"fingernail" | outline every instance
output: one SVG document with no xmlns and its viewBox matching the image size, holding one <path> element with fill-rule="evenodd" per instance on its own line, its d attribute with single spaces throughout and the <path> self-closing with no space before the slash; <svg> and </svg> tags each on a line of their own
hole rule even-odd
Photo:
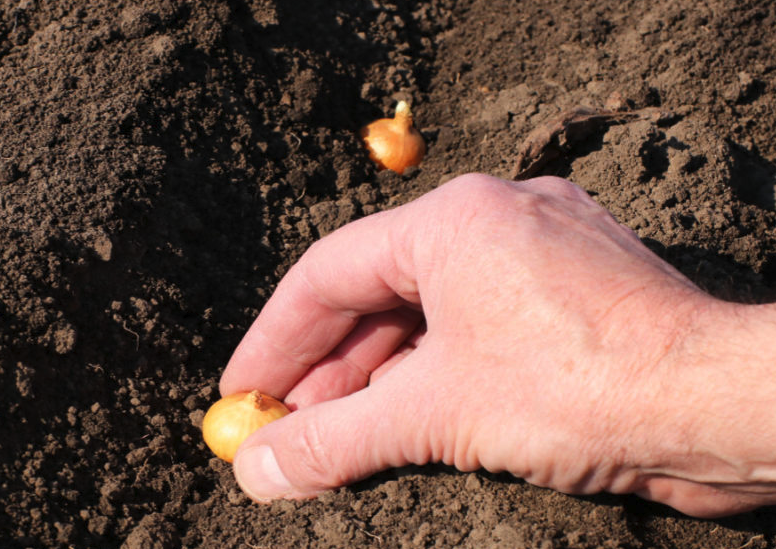
<svg viewBox="0 0 776 549">
<path fill-rule="evenodd" d="M 290 483 L 283 473 L 278 464 L 273 451 L 269 446 L 259 446 L 239 452 L 235 460 L 235 476 L 238 483 L 247 496 L 256 501 L 263 502 L 268 502 L 274 499 L 278 499 L 290 494 L 292 488 Z"/>
</svg>

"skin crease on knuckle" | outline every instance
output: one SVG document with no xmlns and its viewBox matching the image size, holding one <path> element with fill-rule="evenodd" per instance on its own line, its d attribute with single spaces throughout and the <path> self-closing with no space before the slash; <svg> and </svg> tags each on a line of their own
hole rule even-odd
<svg viewBox="0 0 776 549">
<path fill-rule="evenodd" d="M 288 478 L 304 478 L 307 486 L 301 496 L 308 497 L 319 491 L 346 484 L 350 479 L 343 478 L 337 473 L 342 469 L 335 461 L 332 444 L 327 443 L 327 434 L 318 420 L 308 420 L 285 449 L 288 453 L 288 458 L 280 462 L 297 471 Z"/>
</svg>

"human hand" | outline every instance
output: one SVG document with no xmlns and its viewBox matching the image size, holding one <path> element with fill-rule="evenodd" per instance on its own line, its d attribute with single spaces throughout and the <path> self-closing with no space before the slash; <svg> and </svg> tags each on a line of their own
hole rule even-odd
<svg viewBox="0 0 776 549">
<path fill-rule="evenodd" d="M 731 424 L 742 418 L 763 431 L 768 429 L 748 399 L 769 394 L 756 368 L 741 367 L 732 381 L 725 339 L 744 332 L 743 341 L 754 346 L 755 336 L 743 307 L 713 299 L 644 247 L 635 234 L 618 223 L 579 188 L 563 180 L 546 177 L 518 183 L 467 174 L 405 206 L 355 221 L 317 242 L 286 275 L 235 352 L 221 379 L 222 395 L 256 388 L 283 399 L 295 412 L 257 431 L 240 447 L 234 463 L 237 480 L 246 493 L 255 500 L 308 497 L 390 467 L 441 461 L 463 470 L 508 471 L 532 483 L 570 493 L 635 492 L 693 515 L 708 516 L 737 512 L 774 501 L 774 452 Z"/>
</svg>

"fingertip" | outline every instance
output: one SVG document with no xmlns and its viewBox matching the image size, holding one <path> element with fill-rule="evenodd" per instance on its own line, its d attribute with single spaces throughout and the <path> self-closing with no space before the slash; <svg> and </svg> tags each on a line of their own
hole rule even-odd
<svg viewBox="0 0 776 549">
<path fill-rule="evenodd" d="M 254 501 L 264 503 L 277 499 L 289 497 L 294 489 L 280 467 L 271 446 L 265 445 L 245 448 L 238 453 L 234 462 L 234 472 L 237 482 L 245 494 Z"/>
<path fill-rule="evenodd" d="M 232 389 L 232 384 L 229 378 L 228 369 L 225 369 L 219 381 L 219 392 L 221 397 L 225 397 L 237 391 Z"/>
<path fill-rule="evenodd" d="M 227 364 L 227 365 L 223 372 L 219 381 L 219 390 L 221 397 L 224 397 L 237 392 L 253 390 L 253 389 L 257 388 L 246 383 L 246 376 L 239 376 L 236 369 Z M 274 396 L 278 398 L 276 395 L 271 395 Z"/>
</svg>

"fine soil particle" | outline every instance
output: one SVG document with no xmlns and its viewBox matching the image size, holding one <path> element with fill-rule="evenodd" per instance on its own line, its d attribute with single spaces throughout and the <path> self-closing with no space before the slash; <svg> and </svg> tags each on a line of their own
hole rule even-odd
<svg viewBox="0 0 776 549">
<path fill-rule="evenodd" d="M 0 5 L 0 412 L 4 426 L 0 444 L 0 546 L 7 548 L 383 547 L 570 548 L 775 547 L 776 515 L 770 508 L 719 521 L 699 521 L 629 496 L 572 497 L 528 485 L 505 474 L 461 473 L 439 466 L 393 470 L 311 501 L 253 505 L 238 490 L 228 465 L 210 456 L 198 430 L 204 411 L 216 398 L 221 368 L 284 272 L 315 239 L 354 219 L 404 203 L 460 174 L 476 170 L 507 177 L 529 132 L 578 106 L 600 111 L 614 94 L 629 111 L 656 107 L 676 114 L 666 120 L 623 120 L 591 129 L 542 164 L 540 173 L 568 176 L 637 233 L 648 246 L 713 295 L 749 303 L 776 300 L 776 9 L 770 0 L 636 1 L 378 0 L 133 0 L 3 0 Z M 409 100 L 430 149 L 422 165 L 401 175 L 376 171 L 357 137 L 359 127 L 390 112 L 399 99 Z"/>
</svg>

